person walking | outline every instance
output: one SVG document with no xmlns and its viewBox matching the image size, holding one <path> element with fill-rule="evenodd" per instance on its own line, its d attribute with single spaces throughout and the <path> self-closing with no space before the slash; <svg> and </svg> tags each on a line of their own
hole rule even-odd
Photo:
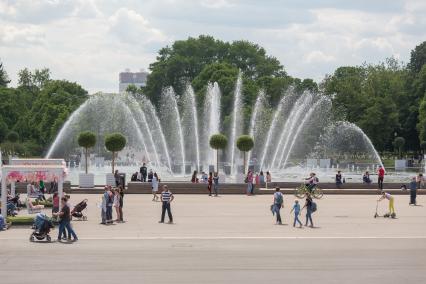
<svg viewBox="0 0 426 284">
<path fill-rule="evenodd" d="M 215 172 L 213 178 L 213 187 L 215 195 L 216 198 L 218 196 L 219 180 L 218 172 Z"/>
<path fill-rule="evenodd" d="M 146 182 L 147 176 L 147 168 L 145 163 L 144 162 L 141 168 L 140 166 L 140 171 L 142 180 L 140 181 L 145 182 Z"/>
<path fill-rule="evenodd" d="M 383 167 L 383 166 L 380 165 L 378 171 L 377 170 L 378 178 L 378 186 L 380 190 L 383 190 L 383 186 L 385 171 Z"/>
<path fill-rule="evenodd" d="M 152 181 L 152 191 L 153 197 L 152 201 L 158 201 L 159 197 L 157 195 L 159 183 L 159 181 L 157 173 L 156 172 L 153 174 Z"/>
<path fill-rule="evenodd" d="M 253 195 L 253 174 L 251 170 L 249 170 L 246 177 L 246 180 L 245 180 L 247 184 L 247 194 L 248 196 Z"/>
<path fill-rule="evenodd" d="M 59 243 L 61 241 L 61 237 L 65 229 L 68 231 L 69 237 L 72 236 L 74 242 L 78 240 L 78 238 L 72 227 L 70 223 L 71 220 L 70 209 L 67 204 L 67 198 L 63 197 L 62 199 L 61 197 L 61 204 L 62 208 L 60 212 L 54 213 L 54 215 L 60 217 L 59 228 L 58 239 Z"/>
<path fill-rule="evenodd" d="M 212 196 L 212 190 L 213 180 L 213 176 L 212 172 L 209 172 L 208 181 L 208 186 L 209 196 Z"/>
<path fill-rule="evenodd" d="M 416 177 L 413 177 L 409 185 L 410 189 L 410 200 L 409 205 L 418 205 L 416 204 L 417 186 L 417 182 Z"/>
<path fill-rule="evenodd" d="M 294 218 L 293 227 L 297 226 L 296 225 L 296 221 L 298 223 L 300 228 L 302 228 L 302 224 L 300 220 L 299 219 L 300 209 L 300 205 L 298 200 L 296 199 L 291 211 L 290 210 L 290 215 L 293 211 L 294 213 Z"/>
<path fill-rule="evenodd" d="M 276 217 L 276 225 L 282 225 L 282 220 L 280 214 L 280 209 L 284 207 L 283 204 L 283 195 L 280 191 L 280 187 L 276 187 L 275 192 L 273 196 L 273 213 L 275 213 Z"/>
<path fill-rule="evenodd" d="M 167 185 L 163 185 L 163 191 L 161 194 L 162 209 L 161 220 L 160 219 L 159 223 L 164 223 L 165 216 L 166 210 L 168 214 L 169 222 L 167 223 L 172 224 L 173 222 L 173 217 L 171 211 L 171 203 L 174 199 L 174 197 L 172 193 L 169 190 Z"/>
<path fill-rule="evenodd" d="M 305 226 L 308 226 L 309 221 L 311 223 L 310 227 L 312 228 L 314 226 L 313 223 L 312 216 L 313 206 L 313 202 L 311 197 L 309 196 L 311 195 L 307 195 L 307 196 L 304 207 L 303 206 L 302 211 L 305 207 L 306 209 L 306 219 Z"/>
</svg>

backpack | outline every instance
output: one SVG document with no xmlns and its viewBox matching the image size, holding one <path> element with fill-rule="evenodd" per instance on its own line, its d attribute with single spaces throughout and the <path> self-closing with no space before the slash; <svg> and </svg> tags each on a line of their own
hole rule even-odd
<svg viewBox="0 0 426 284">
<path fill-rule="evenodd" d="M 311 202 L 311 210 L 312 212 L 316 212 L 317 210 L 317 204 L 315 202 Z"/>
<path fill-rule="evenodd" d="M 280 194 L 276 197 L 275 202 L 275 203 L 281 205 L 283 202 L 283 196 L 284 195 Z"/>
</svg>

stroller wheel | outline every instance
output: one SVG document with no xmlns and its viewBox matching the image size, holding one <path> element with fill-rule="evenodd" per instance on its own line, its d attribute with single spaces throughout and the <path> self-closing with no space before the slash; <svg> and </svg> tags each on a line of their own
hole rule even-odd
<svg viewBox="0 0 426 284">
<path fill-rule="evenodd" d="M 34 242 L 34 236 L 32 233 L 29 239 L 30 242 Z"/>
<path fill-rule="evenodd" d="M 46 238 L 47 242 L 51 242 L 51 238 L 50 235 L 47 235 Z"/>
<path fill-rule="evenodd" d="M 87 216 L 84 216 L 82 217 L 83 221 L 87 221 Z"/>
</svg>

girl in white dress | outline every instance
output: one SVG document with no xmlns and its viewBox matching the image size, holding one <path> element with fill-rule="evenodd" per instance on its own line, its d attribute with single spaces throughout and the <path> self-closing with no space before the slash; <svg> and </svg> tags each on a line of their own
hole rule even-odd
<svg viewBox="0 0 426 284">
<path fill-rule="evenodd" d="M 157 173 L 155 172 L 152 179 L 152 191 L 153 197 L 152 201 L 158 201 L 159 197 L 157 195 L 158 190 L 159 180 Z"/>
</svg>

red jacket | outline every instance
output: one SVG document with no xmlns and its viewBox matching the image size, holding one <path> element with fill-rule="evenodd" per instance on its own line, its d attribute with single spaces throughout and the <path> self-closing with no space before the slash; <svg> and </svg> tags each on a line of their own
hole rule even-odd
<svg viewBox="0 0 426 284">
<path fill-rule="evenodd" d="M 385 173 L 385 171 L 383 167 L 381 168 L 379 168 L 378 173 L 379 178 L 380 177 L 384 177 Z"/>
</svg>

